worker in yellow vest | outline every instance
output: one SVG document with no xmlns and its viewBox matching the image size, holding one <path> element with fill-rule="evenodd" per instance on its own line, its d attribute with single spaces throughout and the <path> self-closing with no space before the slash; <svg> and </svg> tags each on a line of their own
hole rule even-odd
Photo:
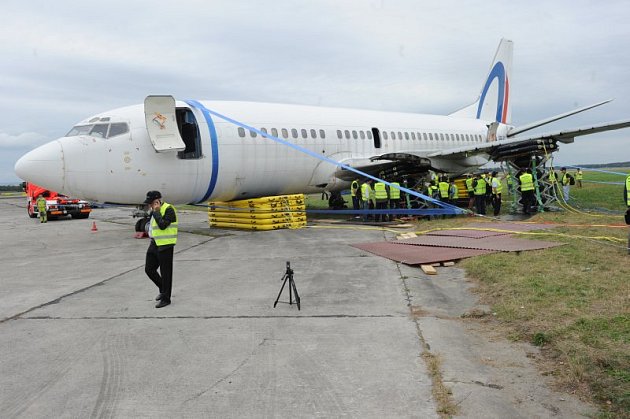
<svg viewBox="0 0 630 419">
<path fill-rule="evenodd" d="M 531 169 L 527 168 L 519 177 L 520 186 L 522 199 L 523 211 L 524 214 L 529 215 L 530 213 L 530 208 L 534 203 L 534 184 L 533 177 L 531 173 Z"/>
<path fill-rule="evenodd" d="M 369 210 L 370 208 L 371 196 L 373 193 L 371 186 L 372 181 L 368 179 L 361 185 L 362 207 L 363 210 Z M 363 217 L 364 221 L 368 221 L 370 217 L 368 213 L 364 213 Z"/>
<path fill-rule="evenodd" d="M 449 184 L 447 180 L 446 176 L 442 176 L 438 184 L 439 196 L 440 200 L 444 202 L 449 202 Z"/>
<path fill-rule="evenodd" d="M 400 208 L 400 203 L 401 195 L 400 186 L 399 182 L 394 181 L 390 183 L 389 196 L 389 209 L 396 209 Z M 392 214 L 388 217 L 391 222 L 395 218 L 400 218 L 399 214 Z"/>
<path fill-rule="evenodd" d="M 630 209 L 630 175 L 627 176 L 625 183 L 624 197 L 625 199 L 626 204 Z"/>
<path fill-rule="evenodd" d="M 466 176 L 465 184 L 468 195 L 469 200 L 468 203 L 468 210 L 472 211 L 474 206 L 475 200 L 473 184 L 474 179 L 473 178 L 472 174 L 468 173 Z"/>
<path fill-rule="evenodd" d="M 375 197 L 376 203 L 376 210 L 388 210 L 389 196 L 386 183 L 380 182 L 375 183 L 374 190 Z M 386 214 L 376 214 L 375 219 L 376 222 L 384 221 L 388 220 Z"/>
<path fill-rule="evenodd" d="M 502 188 L 502 181 L 498 177 L 498 172 L 493 170 L 492 175 L 491 183 L 492 187 L 492 193 L 493 201 L 492 199 L 493 210 L 493 214 L 495 217 L 499 215 L 501 210 Z"/>
<path fill-rule="evenodd" d="M 360 206 L 359 199 L 359 184 L 358 179 L 356 179 L 352 181 L 350 189 L 351 196 L 354 210 L 359 210 Z"/>
<path fill-rule="evenodd" d="M 574 178 L 569 174 L 568 173 L 565 167 L 561 167 L 561 180 L 563 192 L 564 202 L 568 202 L 570 198 L 570 186 L 575 183 Z"/>
<path fill-rule="evenodd" d="M 172 205 L 162 201 L 162 197 L 160 191 L 148 191 L 144 203 L 149 205 L 151 212 L 151 217 L 149 223 L 149 236 L 151 240 L 149 247 L 146 254 L 145 272 L 153 282 L 159 288 L 159 293 L 156 299 L 157 303 L 156 308 L 161 308 L 171 304 L 172 281 L 173 259 L 174 247 L 177 241 L 178 229 L 178 221 L 175 209 Z M 160 271 L 158 274 L 158 267 Z"/>
<path fill-rule="evenodd" d="M 37 197 L 36 204 L 40 221 L 40 223 L 47 223 L 47 205 L 46 200 L 41 194 Z"/>
<path fill-rule="evenodd" d="M 581 169 L 579 168 L 578 167 L 575 176 L 575 178 L 578 188 L 582 188 L 583 173 Z"/>
<path fill-rule="evenodd" d="M 487 183 L 482 175 L 475 175 L 473 182 L 474 193 L 475 199 L 475 205 L 477 213 L 481 215 L 485 215 L 486 211 L 486 199 L 485 201 Z"/>
</svg>

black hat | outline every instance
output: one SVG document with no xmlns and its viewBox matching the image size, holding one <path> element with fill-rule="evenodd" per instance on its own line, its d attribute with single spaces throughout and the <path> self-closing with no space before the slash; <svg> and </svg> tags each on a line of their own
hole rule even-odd
<svg viewBox="0 0 630 419">
<path fill-rule="evenodd" d="M 144 204 L 149 204 L 155 200 L 157 199 L 161 199 L 162 197 L 160 192 L 158 191 L 148 191 L 146 195 L 146 200 L 145 198 Z"/>
</svg>

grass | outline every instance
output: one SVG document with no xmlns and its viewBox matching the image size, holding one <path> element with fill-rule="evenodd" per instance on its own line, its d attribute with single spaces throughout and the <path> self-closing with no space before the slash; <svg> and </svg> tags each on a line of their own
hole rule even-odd
<svg viewBox="0 0 630 419">
<path fill-rule="evenodd" d="M 624 225 L 621 211 L 625 209 L 622 200 L 623 186 L 585 183 L 582 189 L 572 188 L 572 195 L 582 209 L 604 208 L 619 212 L 596 217 L 585 213 L 551 212 L 536 215 L 530 221 L 559 223 L 563 226 L 539 234 L 523 236 L 537 239 L 559 241 L 566 245 L 545 250 L 516 253 L 502 253 L 467 259 L 461 264 L 476 283 L 483 302 L 490 304 L 506 334 L 510 339 L 529 342 L 541 348 L 545 358 L 543 369 L 553 375 L 559 386 L 599 405 L 601 409 L 601 417 L 630 417 L 630 256 L 627 251 L 628 227 L 616 228 L 609 225 Z M 591 177 L 591 172 L 585 172 L 585 180 L 596 179 L 602 181 L 619 181 L 620 176 L 601 174 Z M 609 240 L 596 240 L 588 237 L 608 237 Z"/>
</svg>

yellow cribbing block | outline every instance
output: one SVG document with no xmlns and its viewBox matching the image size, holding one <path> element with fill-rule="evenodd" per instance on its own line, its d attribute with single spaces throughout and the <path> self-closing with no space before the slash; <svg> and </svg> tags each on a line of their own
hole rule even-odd
<svg viewBox="0 0 630 419">
<path fill-rule="evenodd" d="M 300 228 L 306 225 L 305 200 L 304 195 L 300 194 L 273 196 L 226 202 L 212 201 L 208 202 L 208 219 L 211 226 L 231 228 L 237 228 L 255 230 L 273 230 L 281 228 Z"/>
<path fill-rule="evenodd" d="M 265 231 L 283 229 L 290 228 L 292 229 L 296 228 L 300 228 L 306 226 L 306 222 L 293 223 L 273 224 L 270 225 L 266 224 L 242 224 L 234 223 L 214 222 L 210 222 L 210 226 L 213 226 L 225 228 L 232 228 L 241 229 L 258 230 Z"/>
<path fill-rule="evenodd" d="M 222 217 L 243 218 L 250 219 L 259 219 L 280 218 L 301 217 L 305 217 L 306 213 L 302 211 L 288 212 L 268 212 L 262 213 L 253 211 L 223 211 L 215 210 L 208 212 L 209 217 L 219 218 Z"/>
<path fill-rule="evenodd" d="M 287 218 L 267 219 L 248 219 L 242 218 L 220 217 L 210 217 L 208 222 L 215 223 L 230 223 L 247 225 L 254 224 L 283 224 L 295 222 L 299 222 L 306 221 L 306 217 Z"/>
</svg>

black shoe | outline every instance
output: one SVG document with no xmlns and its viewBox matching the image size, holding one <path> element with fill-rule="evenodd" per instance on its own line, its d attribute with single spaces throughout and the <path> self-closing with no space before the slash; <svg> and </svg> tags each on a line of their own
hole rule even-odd
<svg viewBox="0 0 630 419">
<path fill-rule="evenodd" d="M 160 293 L 156 296 L 155 301 L 159 301 L 162 300 L 163 295 L 164 294 Z"/>
<path fill-rule="evenodd" d="M 156 304 L 155 308 L 161 308 L 171 304 L 171 301 L 167 300 L 160 300 L 158 304 Z"/>
</svg>

